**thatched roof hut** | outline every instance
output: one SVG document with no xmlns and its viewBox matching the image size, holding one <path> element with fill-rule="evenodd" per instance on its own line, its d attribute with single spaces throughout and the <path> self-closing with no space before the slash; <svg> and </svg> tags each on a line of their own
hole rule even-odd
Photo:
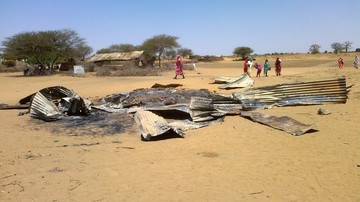
<svg viewBox="0 0 360 202">
<path fill-rule="evenodd" d="M 89 58 L 88 58 L 87 62 L 91 62 L 110 61 L 126 61 L 140 59 L 143 55 L 144 51 L 134 51 L 130 52 L 120 52 L 108 53 L 104 53 L 96 54 Z"/>
<path fill-rule="evenodd" d="M 137 66 L 141 66 L 146 65 L 147 61 L 144 54 L 144 51 L 134 51 L 130 52 L 124 52 L 104 53 L 96 54 L 92 56 L 85 61 L 90 62 L 92 62 L 99 66 L 110 65 L 110 66 L 115 65 L 120 65 L 131 64 Z"/>
</svg>

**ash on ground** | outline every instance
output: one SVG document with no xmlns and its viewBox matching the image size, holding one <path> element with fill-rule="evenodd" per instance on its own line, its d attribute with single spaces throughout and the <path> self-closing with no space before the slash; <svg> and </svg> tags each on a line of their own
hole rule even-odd
<svg viewBox="0 0 360 202">
<path fill-rule="evenodd" d="M 55 134 L 62 135 L 76 136 L 89 135 L 116 135 L 124 133 L 133 133 L 136 129 L 134 124 L 135 122 L 132 116 L 126 113 L 110 113 L 96 110 L 91 112 L 91 114 L 87 116 L 67 116 L 60 120 L 51 122 L 45 122 L 41 120 L 37 119 L 31 119 L 30 122 L 35 125 L 35 130 L 41 130 L 43 129 L 48 130 Z"/>
</svg>

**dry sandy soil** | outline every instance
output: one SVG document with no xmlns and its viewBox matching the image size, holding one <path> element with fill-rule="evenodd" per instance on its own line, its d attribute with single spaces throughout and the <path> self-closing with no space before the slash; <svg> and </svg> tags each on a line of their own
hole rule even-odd
<svg viewBox="0 0 360 202">
<path fill-rule="evenodd" d="M 346 76 L 348 86 L 352 85 L 347 104 L 335 104 L 320 106 L 301 106 L 277 108 L 262 110 L 263 113 L 279 116 L 288 116 L 307 124 L 314 124 L 317 131 L 299 136 L 295 136 L 237 116 L 229 116 L 222 122 L 201 129 L 186 131 L 186 137 L 149 142 L 142 142 L 136 128 L 117 135 L 89 135 L 73 136 L 60 132 L 54 133 L 45 126 L 50 123 L 34 121 L 29 115 L 17 116 L 22 110 L 0 110 L 1 129 L 0 136 L 0 201 L 360 201 L 360 99 L 360 71 L 351 66 L 355 54 L 349 54 L 345 57 L 345 69 L 337 69 L 337 55 L 303 55 L 283 57 L 283 76 L 276 77 L 273 69 L 270 73 L 270 77 L 255 78 L 255 87 L 288 82 L 321 80 Z M 183 89 L 194 89 L 205 88 L 218 93 L 229 94 L 243 89 L 229 90 L 219 90 L 217 84 L 210 84 L 216 76 L 235 76 L 242 73 L 242 62 L 229 60 L 212 63 L 199 63 L 194 71 L 186 71 L 186 79 L 172 80 L 173 72 L 155 77 L 98 77 L 88 74 L 83 77 L 58 75 L 43 77 L 24 78 L 20 73 L 0 73 L 0 103 L 15 104 L 22 98 L 45 87 L 61 85 L 74 90 L 81 96 L 93 100 L 115 93 L 150 87 L 155 83 L 167 84 L 176 82 L 183 84 Z M 330 110 L 330 115 L 323 116 L 316 114 L 320 107 Z M 257 58 L 262 64 L 265 58 Z M 272 65 L 275 59 L 269 57 Z"/>
</svg>

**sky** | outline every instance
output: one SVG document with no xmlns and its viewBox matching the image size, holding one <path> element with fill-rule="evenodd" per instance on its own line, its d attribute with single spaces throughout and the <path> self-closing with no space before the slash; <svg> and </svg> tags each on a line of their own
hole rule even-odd
<svg viewBox="0 0 360 202">
<path fill-rule="evenodd" d="M 0 17 L 1 21 L 0 30 L 0 41 L 19 33 L 33 31 L 41 31 L 71 29 L 75 31 L 96 51 L 114 44 L 127 44 L 140 45 L 146 40 L 156 35 L 163 34 L 178 37 L 178 42 L 182 48 L 189 48 L 197 55 L 232 55 L 236 47 L 244 46 L 252 48 L 255 54 L 277 53 L 307 53 L 312 44 L 321 45 L 320 52 L 331 51 L 331 43 L 338 42 L 352 41 L 353 50 L 360 47 L 360 0 L 228 0 L 0 0 Z"/>
</svg>

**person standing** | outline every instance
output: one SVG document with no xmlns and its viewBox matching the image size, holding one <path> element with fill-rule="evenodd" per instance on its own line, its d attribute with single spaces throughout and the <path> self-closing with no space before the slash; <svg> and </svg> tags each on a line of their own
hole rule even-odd
<svg viewBox="0 0 360 202">
<path fill-rule="evenodd" d="M 244 62 L 243 67 L 244 74 L 247 74 L 248 70 L 248 63 L 247 65 L 248 61 L 248 58 L 246 58 Z"/>
<path fill-rule="evenodd" d="M 261 77 L 262 65 L 257 63 L 255 63 L 255 68 L 257 69 L 257 73 L 256 77 Z"/>
<path fill-rule="evenodd" d="M 281 76 L 281 64 L 282 62 L 280 58 L 277 58 L 275 64 L 276 76 Z"/>
<path fill-rule="evenodd" d="M 182 58 L 179 54 L 179 56 L 177 56 L 175 66 L 176 64 L 175 71 L 175 75 L 174 79 L 177 79 L 177 76 L 180 75 L 184 78 L 183 79 L 185 78 L 183 70 L 183 63 Z"/>
<path fill-rule="evenodd" d="M 270 63 L 269 65 L 268 59 L 266 59 L 264 65 L 264 76 L 268 77 L 268 76 L 267 74 L 268 70 L 270 70 Z"/>
<path fill-rule="evenodd" d="M 249 58 L 248 62 L 247 63 L 248 68 L 247 71 L 248 74 L 251 78 L 251 72 L 253 64 L 252 58 Z"/>
<path fill-rule="evenodd" d="M 338 60 L 339 69 L 343 69 L 344 67 L 344 62 L 342 58 L 340 57 Z"/>
<path fill-rule="evenodd" d="M 354 67 L 358 69 L 359 64 L 359 60 L 358 55 L 355 55 L 354 62 Z"/>
</svg>

